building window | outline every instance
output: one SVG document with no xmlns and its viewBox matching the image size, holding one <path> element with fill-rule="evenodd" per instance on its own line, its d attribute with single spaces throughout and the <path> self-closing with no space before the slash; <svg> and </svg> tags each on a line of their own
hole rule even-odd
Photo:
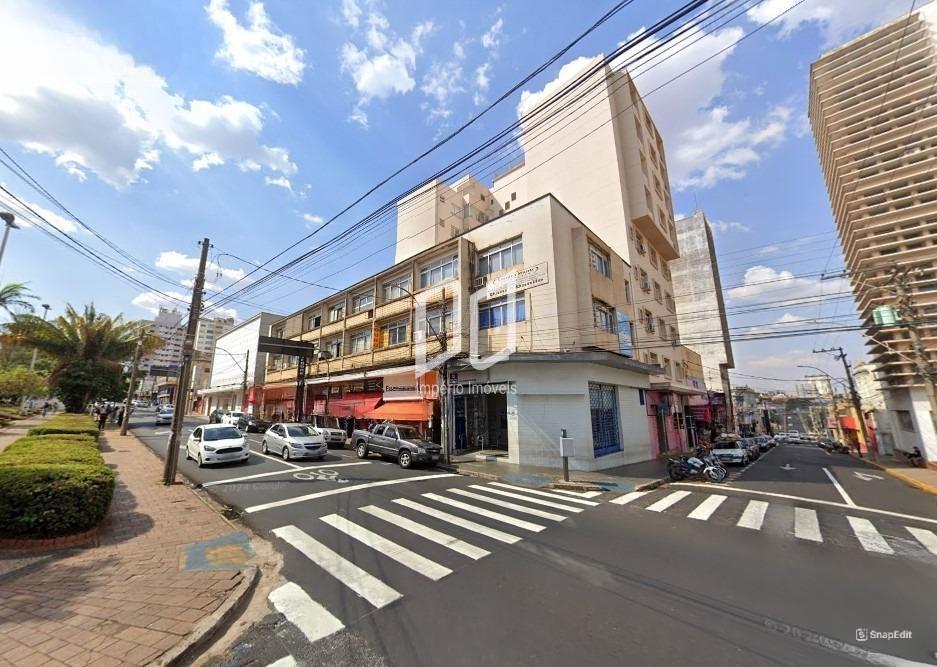
<svg viewBox="0 0 937 667">
<path fill-rule="evenodd" d="M 423 326 L 423 333 L 426 340 L 436 340 L 437 336 L 441 334 L 443 330 L 442 311 L 441 307 L 427 311 Z M 445 320 L 445 329 L 447 333 L 452 333 L 452 314 L 451 310 L 447 309 Z"/>
<path fill-rule="evenodd" d="M 645 329 L 648 332 L 653 333 L 655 329 L 654 328 L 654 322 L 653 313 L 649 310 L 644 309 L 643 313 L 643 317 Z"/>
<path fill-rule="evenodd" d="M 658 256 L 655 250 L 652 247 L 649 252 L 650 263 L 654 268 L 658 268 Z"/>
<path fill-rule="evenodd" d="M 511 195 L 511 202 L 516 201 L 516 192 L 512 192 Z"/>
<path fill-rule="evenodd" d="M 486 275 L 523 263 L 523 244 L 521 238 L 516 238 L 478 252 L 478 275 Z"/>
<path fill-rule="evenodd" d="M 351 353 L 358 353 L 370 350 L 372 339 L 372 333 L 370 329 L 366 329 L 351 334 L 350 341 Z"/>
<path fill-rule="evenodd" d="M 382 327 L 382 340 L 385 347 L 404 343 L 408 342 L 408 320 L 404 319 L 387 324 Z"/>
<path fill-rule="evenodd" d="M 409 289 L 410 285 L 410 278 L 408 275 L 385 281 L 382 286 L 382 293 L 384 301 L 389 301 L 403 297 Z"/>
<path fill-rule="evenodd" d="M 679 337 L 676 328 L 671 325 L 669 328 L 671 343 L 675 346 L 679 344 Z"/>
<path fill-rule="evenodd" d="M 333 339 L 335 340 L 328 341 L 325 345 L 325 350 L 330 354 L 332 358 L 336 358 L 341 357 L 342 353 L 342 339 Z"/>
<path fill-rule="evenodd" d="M 665 322 L 663 318 L 658 317 L 658 328 L 662 337 L 666 335 L 666 326 Z"/>
<path fill-rule="evenodd" d="M 655 300 L 662 303 L 662 292 L 660 284 L 654 281 L 653 286 L 653 291 Z"/>
<path fill-rule="evenodd" d="M 899 427 L 904 431 L 911 432 L 915 432 L 915 430 L 912 416 L 909 410 L 895 410 L 898 419 Z"/>
<path fill-rule="evenodd" d="M 307 319 L 307 328 L 311 330 L 311 329 L 315 329 L 321 326 L 321 313 L 317 312 L 309 315 Z"/>
<path fill-rule="evenodd" d="M 593 269 L 598 272 L 607 277 L 610 276 L 610 263 L 608 254 L 590 244 L 589 247 L 590 263 Z"/>
<path fill-rule="evenodd" d="M 340 304 L 335 304 L 329 307 L 329 322 L 336 322 L 344 318 L 344 303 L 338 303 Z"/>
<path fill-rule="evenodd" d="M 640 269 L 639 272 L 641 289 L 646 292 L 650 292 L 651 289 L 649 277 L 648 273 L 644 269 Z"/>
<path fill-rule="evenodd" d="M 422 267 L 420 271 L 420 288 L 426 288 L 452 279 L 456 276 L 457 255 L 452 255 L 441 258 Z"/>
<path fill-rule="evenodd" d="M 635 236 L 635 242 L 637 251 L 642 255 L 646 253 L 646 248 L 645 243 L 643 238 L 640 234 L 636 233 Z"/>
<path fill-rule="evenodd" d="M 510 297 L 506 296 L 479 304 L 478 319 L 480 329 L 493 328 L 516 322 L 526 321 L 526 303 L 524 293 Z"/>
<path fill-rule="evenodd" d="M 285 330 L 284 327 L 279 327 L 273 330 L 273 337 L 278 338 L 283 338 Z"/>
<path fill-rule="evenodd" d="M 352 312 L 356 313 L 373 308 L 374 302 L 374 298 L 373 293 L 367 293 L 354 296 L 352 299 Z"/>
<path fill-rule="evenodd" d="M 667 309 L 671 312 L 675 312 L 675 305 L 673 296 L 669 293 L 665 293 L 665 302 Z"/>
<path fill-rule="evenodd" d="M 630 281 L 626 279 L 624 282 L 624 293 L 625 303 L 631 303 L 631 288 Z"/>
<path fill-rule="evenodd" d="M 659 365 L 659 358 L 657 354 L 652 352 L 649 356 L 650 362 L 653 365 Z"/>
<path fill-rule="evenodd" d="M 664 357 L 663 360 L 664 375 L 669 378 L 673 377 L 672 376 L 671 366 L 671 362 L 668 358 Z"/>
<path fill-rule="evenodd" d="M 615 333 L 615 319 L 611 307 L 605 304 L 600 301 L 594 300 L 593 305 L 594 326 L 606 332 Z"/>
<path fill-rule="evenodd" d="M 616 386 L 611 385 L 589 383 L 590 411 L 594 455 L 599 456 L 622 450 L 620 435 L 619 415 Z"/>
</svg>

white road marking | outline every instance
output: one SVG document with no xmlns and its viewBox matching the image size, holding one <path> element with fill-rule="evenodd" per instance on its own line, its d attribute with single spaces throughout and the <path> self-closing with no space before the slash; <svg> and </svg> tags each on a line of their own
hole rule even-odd
<svg viewBox="0 0 937 667">
<path fill-rule="evenodd" d="M 452 570 L 429 559 L 337 514 L 320 517 L 320 520 L 406 567 L 435 581 L 451 574 Z"/>
<path fill-rule="evenodd" d="M 311 598 L 296 583 L 290 582 L 281 586 L 270 593 L 268 598 L 273 605 L 285 618 L 299 629 L 311 643 L 330 635 L 344 628 L 343 623 L 322 606 Z M 295 665 L 295 661 L 289 655 L 273 663 L 270 667 L 285 665 Z"/>
<path fill-rule="evenodd" d="M 655 512 L 662 512 L 686 497 L 690 495 L 690 491 L 675 491 L 667 496 L 644 509 Z"/>
<path fill-rule="evenodd" d="M 863 506 L 854 506 L 841 503 L 791 495 L 732 487 L 728 489 L 721 487 L 725 490 L 756 495 L 786 499 L 827 506 L 867 512 L 903 519 L 913 520 L 937 525 L 937 519 L 907 514 Z M 671 483 L 670 486 L 688 486 L 694 488 L 712 489 L 712 485 L 692 482 Z"/>
<path fill-rule="evenodd" d="M 937 557 L 937 536 L 934 532 L 924 529 L 906 526 L 906 529 L 931 553 Z"/>
<path fill-rule="evenodd" d="M 708 497 L 693 510 L 688 516 L 688 518 L 705 521 L 708 520 L 718 507 L 726 500 L 727 496 L 723 495 L 713 494 Z"/>
<path fill-rule="evenodd" d="M 855 506 L 855 504 L 845 490 L 829 470 L 825 467 L 822 467 L 823 470 L 832 483 L 843 499 L 848 505 Z"/>
<path fill-rule="evenodd" d="M 281 457 L 276 457 L 269 455 L 253 450 L 253 448 L 250 448 L 250 454 L 258 456 L 295 468 L 301 468 L 302 466 L 292 463 L 292 462 L 283 460 Z"/>
<path fill-rule="evenodd" d="M 625 505 L 646 495 L 650 491 L 633 491 L 610 500 L 609 502 L 620 505 Z"/>
<path fill-rule="evenodd" d="M 245 508 L 244 513 L 252 513 L 324 497 L 357 491 L 363 489 L 392 485 L 438 479 L 457 476 L 453 473 L 444 473 L 440 474 L 426 475 L 399 479 L 385 480 L 354 485 L 304 495 L 292 498 L 275 501 Z"/>
<path fill-rule="evenodd" d="M 893 550 L 882 536 L 870 521 L 864 518 L 846 516 L 847 519 L 856 537 L 859 541 L 863 548 L 867 551 L 885 554 L 894 554 Z"/>
<path fill-rule="evenodd" d="M 598 496 L 602 495 L 603 491 L 590 491 L 580 492 L 564 489 L 552 489 L 553 492 L 558 493 L 590 499 Z"/>
<path fill-rule="evenodd" d="M 520 537 L 492 528 L 408 499 L 399 498 L 391 501 L 400 505 L 434 518 L 504 543 L 511 544 L 521 541 Z"/>
<path fill-rule="evenodd" d="M 794 533 L 797 538 L 803 539 L 819 543 L 823 542 L 819 527 L 817 514 L 815 510 L 806 508 L 794 507 Z"/>
<path fill-rule="evenodd" d="M 295 470 L 281 470 L 258 474 L 203 483 L 201 487 L 206 487 L 226 484 L 243 481 L 285 474 L 292 474 Z M 358 465 L 365 465 L 371 463 L 367 461 L 358 461 L 360 462 L 337 463 L 308 466 L 300 468 L 302 471 L 320 468 L 327 468 Z"/>
<path fill-rule="evenodd" d="M 297 663 L 296 662 L 292 655 L 287 655 L 266 666 L 267 667 L 295 667 Z"/>
<path fill-rule="evenodd" d="M 489 487 L 489 486 L 474 484 L 471 488 L 502 496 L 518 499 L 530 503 L 576 513 L 583 512 L 582 508 L 572 506 L 565 504 L 532 497 L 526 495 Z"/>
<path fill-rule="evenodd" d="M 536 489 L 532 489 L 499 482 L 492 482 L 489 486 L 496 486 L 523 492 L 527 494 L 531 494 L 546 497 L 565 502 L 571 502 L 589 506 L 597 506 L 601 503 L 580 498 L 559 496 L 552 492 L 544 491 Z M 600 492 L 591 492 L 597 494 Z"/>
<path fill-rule="evenodd" d="M 562 515 L 524 506 L 497 498 L 493 498 L 488 496 L 463 489 L 455 488 L 450 488 L 448 492 L 466 497 L 514 511 L 554 521 L 563 521 L 566 517 Z"/>
<path fill-rule="evenodd" d="M 740 527 L 756 530 L 761 530 L 764 519 L 769 503 L 764 501 L 750 500 L 747 505 L 736 525 Z"/>
<path fill-rule="evenodd" d="M 400 593 L 333 551 L 293 525 L 288 525 L 273 530 L 273 533 L 301 552 L 320 567 L 374 606 L 380 608 L 402 597 Z"/>
<path fill-rule="evenodd" d="M 534 532 L 539 532 L 545 529 L 545 526 L 519 519 L 470 504 L 433 493 L 424 493 L 423 496 L 437 502 L 461 509 L 475 514 Z"/>
<path fill-rule="evenodd" d="M 399 528 L 407 531 L 473 559 L 478 560 L 486 556 L 491 552 L 437 530 L 424 525 L 403 516 L 372 505 L 357 508 L 370 515 L 381 519 Z"/>
</svg>

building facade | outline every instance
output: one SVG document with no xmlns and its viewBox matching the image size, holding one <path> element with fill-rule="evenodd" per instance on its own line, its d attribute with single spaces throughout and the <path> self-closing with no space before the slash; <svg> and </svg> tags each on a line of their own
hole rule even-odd
<svg viewBox="0 0 937 667">
<path fill-rule="evenodd" d="M 897 447 L 908 450 L 918 445 L 929 462 L 937 462 L 937 432 L 933 405 L 936 401 L 915 364 L 916 353 L 905 321 L 917 321 L 921 340 L 919 364 L 934 370 L 937 353 L 937 237 L 937 143 L 934 139 L 937 111 L 934 81 L 937 76 L 936 5 L 930 4 L 828 52 L 810 66 L 809 114 L 841 244 L 860 313 L 867 326 L 870 357 L 880 371 L 889 423 Z M 908 269 L 907 278 L 902 280 L 911 298 L 897 321 L 892 318 L 873 328 L 878 310 L 897 307 L 897 286 L 892 269 Z"/>
</svg>

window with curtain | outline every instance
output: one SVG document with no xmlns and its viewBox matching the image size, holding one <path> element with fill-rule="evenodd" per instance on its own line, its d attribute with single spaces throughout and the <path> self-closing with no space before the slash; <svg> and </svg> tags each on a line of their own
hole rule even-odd
<svg viewBox="0 0 937 667">
<path fill-rule="evenodd" d="M 371 349 L 372 333 L 370 329 L 364 330 L 352 333 L 350 337 L 350 347 L 352 353 L 356 353 L 365 352 Z"/>
<path fill-rule="evenodd" d="M 478 325 L 480 330 L 499 327 L 507 324 L 526 320 L 526 304 L 524 294 L 519 294 L 511 297 L 506 296 L 479 304 Z"/>
</svg>

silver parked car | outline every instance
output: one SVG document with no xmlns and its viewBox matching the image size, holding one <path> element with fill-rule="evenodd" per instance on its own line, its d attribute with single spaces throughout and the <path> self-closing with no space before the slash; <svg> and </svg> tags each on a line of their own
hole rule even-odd
<svg viewBox="0 0 937 667">
<path fill-rule="evenodd" d="M 329 452 L 323 436 L 317 429 L 307 424 L 297 423 L 274 423 L 264 434 L 262 445 L 262 452 L 266 454 L 272 452 L 281 456 L 285 460 L 296 458 L 315 458 L 321 460 Z"/>
</svg>

